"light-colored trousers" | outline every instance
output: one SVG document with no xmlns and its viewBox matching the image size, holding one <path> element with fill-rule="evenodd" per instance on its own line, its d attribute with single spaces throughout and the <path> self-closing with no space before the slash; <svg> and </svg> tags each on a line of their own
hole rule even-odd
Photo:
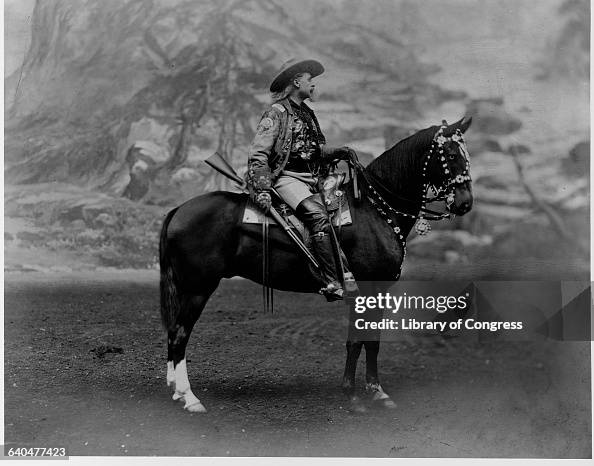
<svg viewBox="0 0 594 466">
<path fill-rule="evenodd" d="M 302 173 L 287 171 L 282 171 L 274 186 L 274 187 L 283 199 L 294 211 L 303 200 L 317 192 L 316 185 L 317 187 L 318 178 L 308 173 Z"/>
</svg>

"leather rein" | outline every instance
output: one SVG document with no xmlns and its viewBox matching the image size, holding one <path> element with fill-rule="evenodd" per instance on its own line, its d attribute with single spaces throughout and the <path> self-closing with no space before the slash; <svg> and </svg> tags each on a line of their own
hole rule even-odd
<svg viewBox="0 0 594 466">
<path fill-rule="evenodd" d="M 352 161 L 356 174 L 360 174 L 369 187 L 380 197 L 380 201 L 385 203 L 392 212 L 411 218 L 436 221 L 451 217 L 456 214 L 449 212 L 449 207 L 453 202 L 454 190 L 457 185 L 461 185 L 471 180 L 469 172 L 469 163 L 468 152 L 459 128 L 451 138 L 445 138 L 442 131 L 447 127 L 443 124 L 434 139 L 423 167 L 423 185 L 421 205 L 419 210 L 413 213 L 394 209 L 393 204 L 398 201 L 413 205 L 419 202 L 398 194 L 388 187 L 375 176 L 368 172 L 358 160 Z M 466 162 L 465 171 L 451 178 L 452 171 L 446 156 L 443 153 L 443 145 L 448 139 L 458 144 Z M 438 186 L 425 181 L 427 176 L 426 171 L 428 163 L 434 155 L 437 155 L 442 163 L 442 167 L 446 177 L 442 184 Z M 440 212 L 427 208 L 425 204 L 445 200 L 447 212 Z M 436 195 L 430 199 L 426 196 L 430 187 Z"/>
</svg>

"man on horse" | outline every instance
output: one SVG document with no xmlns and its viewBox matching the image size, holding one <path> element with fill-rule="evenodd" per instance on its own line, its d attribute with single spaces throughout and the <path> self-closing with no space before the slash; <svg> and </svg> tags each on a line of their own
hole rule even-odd
<svg viewBox="0 0 594 466">
<path fill-rule="evenodd" d="M 320 272 L 325 285 L 320 291 L 330 301 L 342 299 L 344 293 L 335 259 L 331 236 L 331 225 L 327 210 L 318 189 L 319 175 L 324 166 L 333 161 L 354 157 L 354 151 L 348 147 L 332 148 L 326 146 L 326 141 L 313 110 L 305 104 L 305 99 L 312 99 L 315 88 L 313 79 L 324 72 L 322 64 L 314 60 L 291 60 L 284 63 L 271 85 L 272 105 L 262 116 L 248 154 L 248 174 L 247 178 L 252 200 L 266 212 L 270 208 L 272 200 L 270 192 L 273 186 L 284 202 L 289 205 L 311 234 L 313 252 L 320 265 Z"/>
</svg>

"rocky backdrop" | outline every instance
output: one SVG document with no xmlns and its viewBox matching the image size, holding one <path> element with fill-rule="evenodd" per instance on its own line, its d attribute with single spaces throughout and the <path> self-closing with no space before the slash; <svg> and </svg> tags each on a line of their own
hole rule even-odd
<svg viewBox="0 0 594 466">
<path fill-rule="evenodd" d="M 269 82 L 281 63 L 293 56 L 312 56 L 324 62 L 327 72 L 319 78 L 320 99 L 312 104 L 330 143 L 355 147 L 364 163 L 416 130 L 470 113 L 475 119 L 468 136 L 476 202 L 473 212 L 464 218 L 435 225 L 431 236 L 411 239 L 407 262 L 443 262 L 465 266 L 503 258 L 513 263 L 549 263 L 571 275 L 587 272 L 589 252 L 589 150 L 587 105 L 589 61 L 589 2 L 580 0 L 514 1 L 435 1 L 275 0 L 45 0 L 31 3 L 27 51 L 5 78 L 5 241 L 7 270 L 64 270 L 104 267 L 138 268 L 157 267 L 157 237 L 162 218 L 169 208 L 206 191 L 235 188 L 202 161 L 217 150 L 241 173 L 245 170 L 246 152 L 258 120 L 267 103 Z M 14 2 L 7 2 L 6 21 L 19 18 Z M 24 38 L 7 35 L 7 45 Z"/>
</svg>

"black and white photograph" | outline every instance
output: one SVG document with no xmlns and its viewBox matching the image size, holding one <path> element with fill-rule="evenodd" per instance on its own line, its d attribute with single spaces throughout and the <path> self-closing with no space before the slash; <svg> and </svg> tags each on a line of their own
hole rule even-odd
<svg viewBox="0 0 594 466">
<path fill-rule="evenodd" d="M 590 1 L 581 0 L 4 0 L 4 186 L 3 429 L 2 460 L 161 458 L 265 458 L 418 459 L 423 458 L 592 459 L 590 117 Z"/>
</svg>

